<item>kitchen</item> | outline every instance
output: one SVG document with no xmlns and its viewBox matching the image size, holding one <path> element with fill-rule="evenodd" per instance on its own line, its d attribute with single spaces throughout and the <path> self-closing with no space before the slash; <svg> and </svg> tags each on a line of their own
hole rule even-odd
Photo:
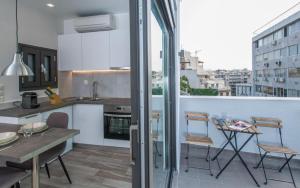
<svg viewBox="0 0 300 188">
<path fill-rule="evenodd" d="M 102 151 L 110 156 L 116 161 L 122 161 L 120 172 L 116 174 L 106 171 L 111 177 L 98 173 L 103 185 L 117 187 L 121 184 L 125 187 L 131 187 L 131 178 L 129 160 L 129 128 L 131 124 L 130 75 L 130 47 L 129 14 L 129 1 L 115 0 L 90 0 L 86 1 L 76 0 L 71 3 L 67 0 L 25 0 L 16 1 L 6 0 L 1 2 L 0 11 L 1 26 L 0 47 L 1 71 L 9 65 L 16 49 L 15 45 L 17 28 L 17 43 L 23 56 L 23 61 L 33 72 L 34 76 L 2 76 L 0 80 L 0 130 L 2 124 L 17 125 L 23 125 L 41 122 L 46 122 L 53 113 L 63 113 L 68 115 L 68 129 L 80 130 L 80 133 L 69 138 L 64 151 L 66 161 L 73 157 L 67 155 L 71 151 L 87 153 Z M 45 173 L 41 169 L 41 183 L 45 185 L 54 183 L 59 187 L 68 186 L 68 181 L 62 176 L 53 174 L 54 178 L 47 179 Z M 85 186 L 89 183 L 85 174 L 79 175 L 71 171 L 70 175 L 74 185 Z M 21 187 L 31 187 L 29 183 L 25 181 L 24 186 L 21 179 Z M 95 156 L 85 155 L 89 158 L 95 159 Z M 60 171 L 59 165 L 57 169 L 51 169 L 55 171 Z M 77 167 L 73 164 L 70 169 Z M 15 13 L 19 13 L 16 20 Z M 89 187 L 97 187 L 96 184 Z"/>
</svg>

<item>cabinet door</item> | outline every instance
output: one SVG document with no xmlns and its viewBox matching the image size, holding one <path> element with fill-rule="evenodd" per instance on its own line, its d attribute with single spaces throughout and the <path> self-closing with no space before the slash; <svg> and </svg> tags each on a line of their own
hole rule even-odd
<svg viewBox="0 0 300 188">
<path fill-rule="evenodd" d="M 39 87 L 40 85 L 40 53 L 39 49 L 34 48 L 21 45 L 21 47 L 20 45 L 23 55 L 23 59 L 24 63 L 30 67 L 34 74 L 33 76 L 22 76 L 18 79 L 20 79 L 19 89 L 20 91 L 29 90 L 35 87 Z"/>
<path fill-rule="evenodd" d="M 123 16 L 118 19 L 118 28 L 115 30 L 110 31 L 110 67 L 130 67 L 130 42 L 129 21 L 129 17 L 127 16 Z"/>
<path fill-rule="evenodd" d="M 67 35 L 60 35 L 58 38 L 58 55 L 59 69 L 60 71 L 64 71 L 81 70 L 82 68 L 82 60 L 81 41 L 81 34 L 71 34 Z"/>
<path fill-rule="evenodd" d="M 79 104 L 73 106 L 73 123 L 74 129 L 76 129 L 80 130 L 80 134 L 74 137 L 74 142 L 77 143 L 96 145 L 102 145 L 103 143 L 103 105 L 87 105 Z"/>
<path fill-rule="evenodd" d="M 107 31 L 100 31 L 102 32 L 98 32 L 86 33 L 82 34 L 82 45 L 83 65 L 83 70 L 100 70 L 109 69 L 110 60 L 109 57 L 109 32 Z"/>
<path fill-rule="evenodd" d="M 56 88 L 57 86 L 57 52 L 53 50 L 45 50 L 41 51 L 41 86 L 48 86 Z"/>
</svg>

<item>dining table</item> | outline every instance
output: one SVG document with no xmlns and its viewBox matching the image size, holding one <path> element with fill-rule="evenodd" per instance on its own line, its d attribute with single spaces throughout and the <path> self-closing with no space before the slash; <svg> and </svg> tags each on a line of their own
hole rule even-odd
<svg viewBox="0 0 300 188">
<path fill-rule="evenodd" d="M 22 163 L 28 160 L 32 160 L 32 175 L 31 173 L 32 179 L 32 188 L 40 188 L 39 168 L 40 170 L 39 161 L 39 155 L 56 146 L 66 141 L 71 138 L 80 133 L 80 130 L 70 129 L 54 128 L 50 128 L 43 132 L 34 134 L 29 137 L 25 137 L 21 134 L 18 134 L 19 138 L 18 140 L 11 144 L 6 146 L 0 147 L 0 161 L 9 161 L 18 163 Z M 22 125 L 8 124 L 0 124 L 0 132 L 18 132 Z"/>
</svg>

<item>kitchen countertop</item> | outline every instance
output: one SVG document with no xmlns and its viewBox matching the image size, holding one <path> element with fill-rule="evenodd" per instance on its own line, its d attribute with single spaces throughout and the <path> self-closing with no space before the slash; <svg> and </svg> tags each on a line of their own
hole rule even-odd
<svg viewBox="0 0 300 188">
<path fill-rule="evenodd" d="M 92 100 L 84 98 L 85 99 L 81 99 L 73 97 L 71 98 L 66 98 L 62 99 L 62 103 L 58 105 L 52 105 L 48 102 L 42 102 L 38 108 L 32 109 L 24 109 L 21 107 L 17 107 L 6 109 L 0 110 L 0 116 L 18 118 L 30 115 L 44 112 L 49 111 L 60 108 L 77 104 L 96 104 L 107 105 L 111 104 L 122 105 L 131 105 L 130 102 L 131 102 L 129 98 L 103 98 L 96 100 Z"/>
</svg>

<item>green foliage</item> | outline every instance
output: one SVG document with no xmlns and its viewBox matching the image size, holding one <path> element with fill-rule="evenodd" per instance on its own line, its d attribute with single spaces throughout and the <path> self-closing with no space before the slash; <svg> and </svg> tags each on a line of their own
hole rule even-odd
<svg viewBox="0 0 300 188">
<path fill-rule="evenodd" d="M 189 84 L 188 78 L 186 76 L 182 76 L 180 79 L 180 90 L 184 92 L 190 93 L 191 89 L 190 85 Z"/>
<path fill-rule="evenodd" d="M 197 96 L 218 96 L 218 90 L 214 89 L 200 89 L 192 88 L 190 94 L 190 95 Z"/>
<path fill-rule="evenodd" d="M 163 95 L 163 89 L 160 87 L 156 87 L 158 88 L 152 88 L 152 95 Z"/>
<path fill-rule="evenodd" d="M 190 87 L 188 79 L 186 76 L 182 76 L 180 79 L 180 90 L 185 93 L 189 94 L 193 96 L 218 96 L 218 90 L 214 89 L 206 89 L 192 88 Z"/>
</svg>

